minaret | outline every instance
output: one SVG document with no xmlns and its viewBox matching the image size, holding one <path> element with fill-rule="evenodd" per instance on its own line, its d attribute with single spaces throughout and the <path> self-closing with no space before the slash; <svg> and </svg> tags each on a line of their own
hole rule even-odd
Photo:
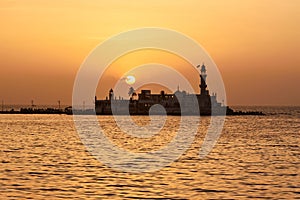
<svg viewBox="0 0 300 200">
<path fill-rule="evenodd" d="M 207 86 L 206 81 L 207 74 L 206 73 L 206 68 L 204 64 L 203 63 L 201 67 L 201 71 L 200 78 L 201 82 L 199 86 L 200 86 L 200 94 L 203 95 L 207 95 L 207 91 L 206 90 Z"/>
<path fill-rule="evenodd" d="M 109 94 L 109 101 L 113 100 L 114 98 L 114 94 L 112 89 L 110 89 Z"/>
</svg>

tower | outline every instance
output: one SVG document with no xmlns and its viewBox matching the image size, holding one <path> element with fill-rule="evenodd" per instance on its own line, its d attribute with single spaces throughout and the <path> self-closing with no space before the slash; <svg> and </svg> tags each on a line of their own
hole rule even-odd
<svg viewBox="0 0 300 200">
<path fill-rule="evenodd" d="M 114 93 L 112 89 L 110 89 L 109 94 L 109 101 L 113 100 L 114 98 Z"/>
<path fill-rule="evenodd" d="M 206 73 L 206 68 L 204 64 L 202 64 L 201 68 L 200 72 L 201 70 L 200 79 L 200 86 L 199 84 L 200 88 L 200 94 L 203 95 L 207 95 L 208 93 L 206 90 L 207 86 L 206 81 L 207 74 Z"/>
</svg>

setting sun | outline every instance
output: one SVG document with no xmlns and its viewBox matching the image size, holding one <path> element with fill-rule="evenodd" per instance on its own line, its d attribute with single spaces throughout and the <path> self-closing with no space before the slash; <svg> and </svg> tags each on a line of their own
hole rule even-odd
<svg viewBox="0 0 300 200">
<path fill-rule="evenodd" d="M 128 77 L 127 75 L 125 82 L 126 80 L 126 83 L 130 85 L 134 84 L 136 79 L 135 78 L 134 76 L 130 75 Z"/>
</svg>

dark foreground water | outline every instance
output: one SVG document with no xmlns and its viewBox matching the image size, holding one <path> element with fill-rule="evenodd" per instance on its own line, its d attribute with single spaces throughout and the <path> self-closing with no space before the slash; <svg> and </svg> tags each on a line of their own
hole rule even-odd
<svg viewBox="0 0 300 200">
<path fill-rule="evenodd" d="M 139 199 L 237 199 L 252 198 L 275 199 L 300 199 L 300 107 L 253 107 L 249 109 L 256 109 L 265 111 L 268 116 L 227 116 L 222 134 L 212 152 L 204 159 L 199 158 L 198 153 L 209 123 L 209 117 L 203 117 L 196 138 L 187 152 L 177 160 L 161 170 L 150 173 L 128 173 L 112 169 L 104 165 L 88 153 L 74 128 L 72 116 L 60 115 L 0 115 L 0 199 L 57 199 L 61 198 L 72 199 L 124 199 L 128 198 Z M 107 137 L 117 145 L 129 151 L 143 152 L 159 148 L 167 143 L 174 135 L 179 117 L 168 117 L 165 128 L 151 139 L 140 140 L 127 136 L 119 130 L 113 122 L 111 115 L 98 117 L 100 123 L 107 132 Z M 137 116 L 133 119 L 141 126 L 148 122 L 148 117 Z"/>
</svg>

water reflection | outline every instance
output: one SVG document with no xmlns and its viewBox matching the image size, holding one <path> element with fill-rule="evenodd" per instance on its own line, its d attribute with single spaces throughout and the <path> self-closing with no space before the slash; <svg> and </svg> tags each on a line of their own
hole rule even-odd
<svg viewBox="0 0 300 200">
<path fill-rule="evenodd" d="M 209 118 L 203 117 L 195 140 L 187 152 L 177 160 L 168 166 L 157 172 L 140 174 L 127 173 L 110 169 L 96 160 L 84 147 L 74 129 L 72 117 L 63 115 L 0 115 L 0 199 L 29 198 L 40 199 L 51 198 L 98 198 L 102 199 L 125 198 L 147 198 L 151 199 L 160 198 L 188 199 L 241 198 L 259 197 L 276 199 L 283 198 L 292 199 L 300 196 L 299 183 L 300 161 L 299 138 L 300 122 L 298 117 L 292 116 L 279 117 L 275 115 L 255 117 L 256 116 L 227 117 L 222 135 L 212 152 L 204 159 L 199 159 L 199 150 L 209 123 Z M 147 138 L 135 138 L 122 133 L 111 121 L 111 117 L 102 115 L 99 119 L 104 128 L 110 130 L 109 139 L 117 145 L 125 149 L 137 152 L 144 152 L 159 148 L 171 140 L 176 129 L 178 117 L 168 117 L 166 124 L 162 131 L 151 139 Z M 143 117 L 137 116 L 134 120 L 143 123 Z"/>
</svg>

